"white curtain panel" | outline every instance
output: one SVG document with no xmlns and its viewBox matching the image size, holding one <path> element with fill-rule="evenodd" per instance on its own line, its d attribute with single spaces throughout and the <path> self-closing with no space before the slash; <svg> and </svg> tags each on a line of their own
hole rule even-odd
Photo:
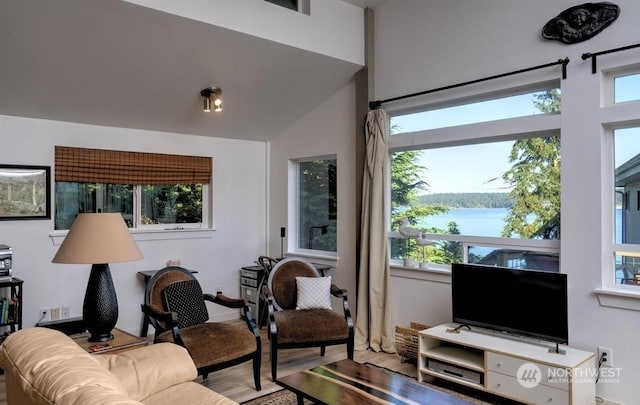
<svg viewBox="0 0 640 405">
<path fill-rule="evenodd" d="M 356 350 L 366 350 L 370 348 L 377 352 L 381 351 L 395 353 L 391 311 L 389 307 L 389 282 L 390 272 L 388 256 L 388 241 L 385 226 L 386 218 L 385 183 L 387 167 L 389 124 L 389 117 L 382 109 L 375 109 L 368 113 L 365 126 L 366 148 L 367 155 L 363 177 L 362 230 L 358 290 L 355 343 Z"/>
</svg>

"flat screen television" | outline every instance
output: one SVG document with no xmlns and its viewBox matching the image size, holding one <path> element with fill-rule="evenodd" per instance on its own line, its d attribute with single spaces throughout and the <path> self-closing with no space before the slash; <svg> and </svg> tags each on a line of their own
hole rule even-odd
<svg viewBox="0 0 640 405">
<path fill-rule="evenodd" d="M 544 340 L 558 344 L 568 344 L 567 274 L 541 271 L 512 269 L 508 268 L 473 264 L 452 264 L 452 307 L 453 321 L 460 324 L 479 327 Z"/>
</svg>

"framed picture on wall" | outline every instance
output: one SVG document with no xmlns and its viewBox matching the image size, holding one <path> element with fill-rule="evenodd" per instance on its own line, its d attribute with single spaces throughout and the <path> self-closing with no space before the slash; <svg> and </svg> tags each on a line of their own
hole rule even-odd
<svg viewBox="0 0 640 405">
<path fill-rule="evenodd" d="M 34 166 L 10 165 L 0 164 L 0 220 L 51 219 L 50 186 L 50 166 Z"/>
</svg>

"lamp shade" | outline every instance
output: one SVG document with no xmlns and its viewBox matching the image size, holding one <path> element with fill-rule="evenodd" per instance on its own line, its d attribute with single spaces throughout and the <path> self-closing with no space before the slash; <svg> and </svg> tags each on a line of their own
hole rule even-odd
<svg viewBox="0 0 640 405">
<path fill-rule="evenodd" d="M 125 222 L 120 213 L 80 213 L 76 218 L 52 261 L 53 263 L 80 264 L 113 263 L 139 260 L 143 257 Z"/>
</svg>

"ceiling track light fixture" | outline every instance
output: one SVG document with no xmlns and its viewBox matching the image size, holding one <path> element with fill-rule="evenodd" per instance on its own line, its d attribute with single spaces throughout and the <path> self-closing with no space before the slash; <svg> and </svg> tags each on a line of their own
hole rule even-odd
<svg viewBox="0 0 640 405">
<path fill-rule="evenodd" d="M 203 98 L 203 111 L 208 112 L 212 111 L 212 103 L 213 105 L 213 111 L 217 112 L 222 111 L 222 101 L 221 96 L 222 90 L 217 87 L 209 87 L 200 91 L 200 94 Z"/>
</svg>

